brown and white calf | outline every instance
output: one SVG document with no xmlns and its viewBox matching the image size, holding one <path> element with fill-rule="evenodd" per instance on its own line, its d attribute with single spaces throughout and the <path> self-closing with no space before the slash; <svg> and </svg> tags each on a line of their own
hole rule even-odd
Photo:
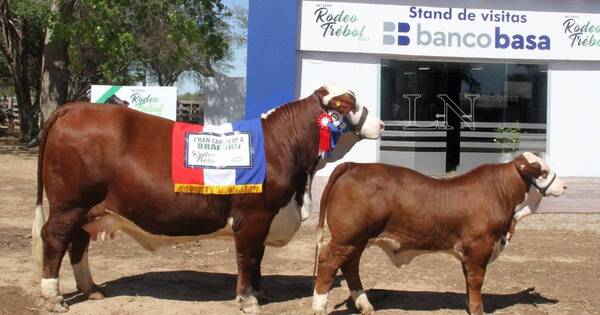
<svg viewBox="0 0 600 315">
<path fill-rule="evenodd" d="M 407 264 L 417 255 L 434 252 L 443 252 L 451 254 L 461 262 L 466 282 L 468 308 L 471 314 L 483 314 L 481 291 L 487 265 L 498 257 L 509 241 L 518 220 L 536 211 L 543 196 L 561 196 L 567 187 L 539 156 L 526 152 L 510 163 L 482 165 L 463 175 L 447 179 L 436 179 L 406 168 L 382 164 L 367 164 L 345 163 L 338 166 L 332 174 L 322 196 L 317 234 L 318 242 L 322 246 L 324 221 L 326 215 L 332 240 L 320 251 L 313 301 L 313 309 L 316 314 L 325 314 L 328 292 L 337 270 L 341 268 L 356 306 L 364 314 L 373 314 L 374 310 L 365 293 L 359 276 L 359 263 L 361 255 L 366 246 L 377 245 L 387 254 L 397 267 Z"/>
</svg>

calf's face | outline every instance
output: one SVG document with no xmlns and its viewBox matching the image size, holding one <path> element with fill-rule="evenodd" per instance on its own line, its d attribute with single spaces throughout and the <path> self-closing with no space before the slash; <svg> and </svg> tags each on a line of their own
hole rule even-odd
<svg viewBox="0 0 600 315">
<path fill-rule="evenodd" d="M 535 191 L 545 196 L 553 196 L 557 197 L 563 194 L 567 187 L 566 183 L 558 177 L 556 173 L 552 171 L 547 163 L 543 159 L 536 155 L 529 152 L 526 152 L 519 156 L 516 160 L 520 172 L 532 185 Z"/>
</svg>

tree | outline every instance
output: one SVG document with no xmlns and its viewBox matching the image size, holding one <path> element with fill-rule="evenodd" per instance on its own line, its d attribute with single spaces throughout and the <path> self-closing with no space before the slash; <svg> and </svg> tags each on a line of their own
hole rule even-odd
<svg viewBox="0 0 600 315">
<path fill-rule="evenodd" d="M 153 0 L 0 0 L 0 26 L 3 32 L 0 44 L 3 59 L 0 63 L 0 76 L 4 65 L 10 74 L 19 106 L 23 142 L 35 139 L 39 131 L 38 114 L 41 106 L 43 119 L 47 119 L 55 108 L 66 101 L 86 98 L 91 84 L 123 85 L 151 81 L 157 82 L 161 85 L 173 85 L 182 74 L 197 74 L 201 76 L 214 76 L 214 65 L 226 57 L 229 49 L 228 27 L 226 20 L 231 14 L 220 0 L 175 0 L 171 1 Z"/>
<path fill-rule="evenodd" d="M 137 10 L 142 14 L 135 19 L 144 22 L 134 25 L 134 33 L 139 48 L 138 57 L 140 61 L 160 85 L 173 85 L 183 72 L 193 72 L 206 77 L 214 76 L 213 62 L 224 58 L 228 49 L 226 34 L 228 27 L 225 20 L 230 14 L 220 1 L 176 1 L 169 3 L 155 0 L 143 2 L 144 10 Z M 163 15 L 159 14 L 166 9 L 171 14 Z"/>
<path fill-rule="evenodd" d="M 69 73 L 67 68 L 68 64 L 67 39 L 63 36 L 55 36 L 54 27 L 50 25 L 46 31 L 44 43 L 43 56 L 41 66 L 42 70 L 39 102 L 41 106 L 42 121 L 45 121 L 50 115 L 60 104 L 64 104 L 67 100 L 68 91 Z M 67 23 L 72 16 L 72 12 L 75 0 L 64 1 L 60 0 L 53 0 L 50 12 L 51 16 L 59 23 L 63 24 Z"/>
<path fill-rule="evenodd" d="M 20 131 L 20 141 L 27 142 L 36 139 L 39 131 L 38 118 L 38 102 L 32 102 L 32 90 L 36 99 L 40 81 L 32 73 L 39 72 L 39 64 L 41 60 L 43 30 L 47 13 L 40 1 L 30 0 L 21 0 L 13 3 L 7 0 L 0 0 L 0 26 L 3 33 L 0 39 L 0 50 L 11 77 L 19 107 Z"/>
<path fill-rule="evenodd" d="M 89 0 L 75 2 L 75 15 L 70 24 L 61 26 L 69 40 L 69 69 L 71 74 L 69 98 L 81 98 L 92 83 L 117 84 L 129 84 L 141 81 L 148 82 L 156 82 L 160 85 L 173 85 L 182 74 L 191 72 L 206 76 L 214 76 L 213 63 L 224 58 L 228 50 L 227 38 L 224 34 L 229 30 L 225 20 L 230 14 L 220 0 L 177 0 L 173 1 L 151 0 Z"/>
</svg>

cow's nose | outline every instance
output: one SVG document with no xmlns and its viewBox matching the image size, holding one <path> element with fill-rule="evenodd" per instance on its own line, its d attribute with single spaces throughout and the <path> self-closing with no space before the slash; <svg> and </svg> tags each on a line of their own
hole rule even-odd
<svg viewBox="0 0 600 315">
<path fill-rule="evenodd" d="M 563 183 L 563 189 L 566 190 L 567 188 L 567 184 L 565 183 Z"/>
<path fill-rule="evenodd" d="M 380 122 L 380 130 L 383 132 L 385 128 L 385 124 L 382 122 Z"/>
</svg>

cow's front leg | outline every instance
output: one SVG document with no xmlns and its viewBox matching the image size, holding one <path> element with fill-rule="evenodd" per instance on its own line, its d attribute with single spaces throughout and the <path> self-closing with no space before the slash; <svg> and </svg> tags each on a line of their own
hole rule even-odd
<svg viewBox="0 0 600 315">
<path fill-rule="evenodd" d="M 261 286 L 262 275 L 261 274 L 261 265 L 265 250 L 264 244 L 260 249 L 256 258 L 257 262 L 255 265 L 255 270 L 253 273 L 252 281 L 253 295 L 258 301 L 262 301 L 266 300 L 268 296 L 264 290 Z"/>
<path fill-rule="evenodd" d="M 264 242 L 269 230 L 269 224 L 271 217 L 254 213 L 240 218 L 238 222 L 234 222 L 234 234 L 237 258 L 238 274 L 236 292 L 237 296 L 236 300 L 240 303 L 240 308 L 244 313 L 255 314 L 260 311 L 256 297 L 253 294 L 253 280 L 259 279 L 260 275 L 256 275 L 257 270 L 260 270 L 260 265 L 262 254 L 264 251 Z"/>
</svg>

